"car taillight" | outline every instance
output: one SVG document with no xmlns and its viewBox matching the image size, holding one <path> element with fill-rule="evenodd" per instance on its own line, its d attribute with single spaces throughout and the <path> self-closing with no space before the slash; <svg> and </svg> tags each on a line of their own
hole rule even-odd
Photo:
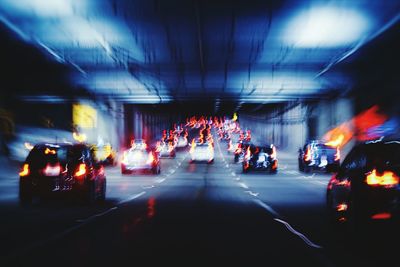
<svg viewBox="0 0 400 267">
<path fill-rule="evenodd" d="M 128 156 L 126 151 L 124 151 L 121 162 L 123 163 L 121 164 L 128 164 Z"/>
<path fill-rule="evenodd" d="M 304 156 L 304 160 L 306 161 L 310 161 L 311 159 L 311 152 L 309 148 L 308 147 Z"/>
<path fill-rule="evenodd" d="M 339 148 L 336 148 L 336 152 L 334 156 L 334 160 L 336 161 L 339 161 L 340 159 L 340 152 Z"/>
<path fill-rule="evenodd" d="M 48 163 L 43 171 L 43 174 L 46 176 L 59 176 L 61 172 L 61 166 L 58 164 L 57 164 L 53 166 L 49 164 Z"/>
<path fill-rule="evenodd" d="M 87 169 L 86 164 L 82 163 L 80 164 L 79 164 L 78 168 L 74 175 L 76 177 L 81 177 L 86 174 Z"/>
<path fill-rule="evenodd" d="M 250 148 L 247 148 L 247 150 L 245 156 L 245 160 L 249 160 L 251 155 Z"/>
<path fill-rule="evenodd" d="M 24 164 L 20 172 L 19 171 L 19 176 L 24 177 L 24 176 L 28 176 L 30 173 L 30 171 L 29 164 Z"/>
<path fill-rule="evenodd" d="M 270 156 L 272 159 L 276 159 L 277 155 L 275 146 L 272 146 L 272 152 Z"/>
<path fill-rule="evenodd" d="M 337 179 L 336 174 L 330 179 L 330 180 L 328 184 L 328 188 L 331 189 L 334 185 L 336 186 L 349 187 L 351 186 L 351 182 L 346 178 L 341 179 Z"/>
<path fill-rule="evenodd" d="M 240 154 L 242 151 L 241 147 L 239 147 L 235 150 L 235 154 Z"/>
<path fill-rule="evenodd" d="M 194 143 L 194 138 L 192 141 L 191 148 L 189 152 L 192 153 L 193 153 L 196 146 L 195 141 Z"/>
<path fill-rule="evenodd" d="M 152 152 L 150 152 L 149 155 L 149 157 L 147 161 L 147 164 L 150 164 L 154 162 L 154 156 Z"/>
<path fill-rule="evenodd" d="M 398 185 L 399 183 L 399 177 L 396 175 L 391 171 L 386 171 L 381 175 L 377 174 L 376 169 L 373 170 L 373 171 L 367 174 L 366 178 L 366 182 L 367 184 L 372 186 L 376 186 L 393 187 Z"/>
</svg>

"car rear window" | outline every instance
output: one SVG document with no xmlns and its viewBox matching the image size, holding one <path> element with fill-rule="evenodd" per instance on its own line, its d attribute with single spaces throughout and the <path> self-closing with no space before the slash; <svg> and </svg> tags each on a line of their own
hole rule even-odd
<svg viewBox="0 0 400 267">
<path fill-rule="evenodd" d="M 394 169 L 400 169 L 400 145 L 396 144 L 384 144 L 378 145 L 369 146 L 367 150 L 367 168 L 380 168 L 385 169 L 389 168 Z"/>
<path fill-rule="evenodd" d="M 67 147 L 56 147 L 48 146 L 50 147 L 45 146 L 47 147 L 36 147 L 32 149 L 27 158 L 27 162 L 28 162 L 34 166 L 38 166 L 39 167 L 44 166 L 49 163 L 52 164 L 60 163 L 61 164 L 65 164 L 67 161 L 67 155 L 68 151 Z"/>
</svg>

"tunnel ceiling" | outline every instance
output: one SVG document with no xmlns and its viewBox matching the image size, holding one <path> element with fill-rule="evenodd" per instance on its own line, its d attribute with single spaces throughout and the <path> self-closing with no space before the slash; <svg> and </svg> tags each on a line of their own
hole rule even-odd
<svg viewBox="0 0 400 267">
<path fill-rule="evenodd" d="M 332 67 L 349 57 L 358 49 L 377 37 L 399 20 L 400 5 L 398 1 L 343 0 L 331 1 L 246 1 L 126 0 L 116 1 L 81 0 L 77 1 L 69 0 L 46 1 L 42 0 L 3 0 L 0 4 L 0 21 L 26 43 L 36 47 L 55 61 L 73 68 L 72 82 L 76 88 L 85 88 L 95 95 L 111 97 L 129 103 L 157 103 L 162 102 L 207 100 L 214 109 L 220 103 L 233 103 L 237 106 L 250 103 L 275 103 L 328 96 L 351 87 L 351 77 Z"/>
</svg>

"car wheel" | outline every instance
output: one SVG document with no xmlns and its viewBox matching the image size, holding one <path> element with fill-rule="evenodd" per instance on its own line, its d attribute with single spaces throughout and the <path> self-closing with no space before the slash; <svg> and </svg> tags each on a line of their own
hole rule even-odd
<svg viewBox="0 0 400 267">
<path fill-rule="evenodd" d="M 237 155 L 235 155 L 234 160 L 235 163 L 238 163 L 239 159 L 239 156 Z"/>
<path fill-rule="evenodd" d="M 268 172 L 270 172 L 270 174 L 277 174 L 278 173 L 278 169 L 272 169 Z"/>
</svg>

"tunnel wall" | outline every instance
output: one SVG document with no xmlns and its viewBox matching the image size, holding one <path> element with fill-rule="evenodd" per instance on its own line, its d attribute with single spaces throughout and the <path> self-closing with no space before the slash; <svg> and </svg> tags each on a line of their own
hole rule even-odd
<svg viewBox="0 0 400 267">
<path fill-rule="evenodd" d="M 321 138 L 331 129 L 352 118 L 354 115 L 352 100 L 347 98 L 335 98 L 337 99 L 326 100 L 315 102 L 304 102 L 290 103 L 278 108 L 270 114 L 239 114 L 239 120 L 243 129 L 251 129 L 253 141 L 259 143 L 273 143 L 280 149 L 290 152 L 296 152 L 308 140 Z M 344 148 L 344 154 L 347 154 L 349 144 Z"/>
</svg>

